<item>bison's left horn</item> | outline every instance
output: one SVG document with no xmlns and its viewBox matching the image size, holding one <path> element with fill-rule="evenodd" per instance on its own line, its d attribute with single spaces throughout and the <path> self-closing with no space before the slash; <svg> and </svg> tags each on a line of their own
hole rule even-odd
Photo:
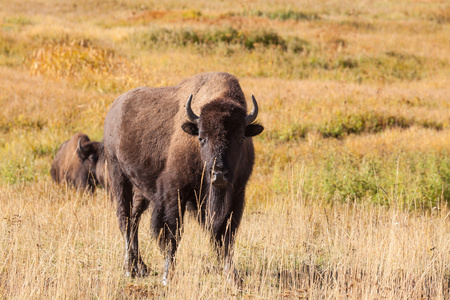
<svg viewBox="0 0 450 300">
<path fill-rule="evenodd" d="M 246 125 L 250 125 L 251 124 L 256 120 L 258 113 L 258 105 L 256 100 L 254 96 L 252 95 L 253 108 L 251 112 L 247 115 L 245 119 Z"/>
<path fill-rule="evenodd" d="M 186 114 L 188 118 L 189 121 L 193 123 L 197 123 L 199 118 L 192 110 L 191 106 L 191 102 L 193 97 L 193 95 L 191 94 L 187 101 L 186 106 Z"/>
</svg>

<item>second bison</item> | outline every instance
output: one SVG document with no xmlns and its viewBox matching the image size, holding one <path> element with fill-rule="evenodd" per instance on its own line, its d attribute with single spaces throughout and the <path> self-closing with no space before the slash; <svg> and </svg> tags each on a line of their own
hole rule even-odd
<svg viewBox="0 0 450 300">
<path fill-rule="evenodd" d="M 79 132 L 72 136 L 72 138 L 64 142 L 58 149 L 51 167 L 51 175 L 53 180 L 58 183 L 66 183 L 80 190 L 87 190 L 93 191 L 99 182 L 104 188 L 106 184 L 105 175 L 105 164 L 103 147 L 102 143 L 95 141 L 91 141 L 86 134 Z"/>
</svg>

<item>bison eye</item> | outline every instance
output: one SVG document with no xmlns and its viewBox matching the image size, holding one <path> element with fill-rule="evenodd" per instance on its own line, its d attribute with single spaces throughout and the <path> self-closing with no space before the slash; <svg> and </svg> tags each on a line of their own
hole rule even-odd
<svg viewBox="0 0 450 300">
<path fill-rule="evenodd" d="M 246 141 L 246 137 L 241 137 L 240 140 L 241 144 L 242 143 Z"/>
<path fill-rule="evenodd" d="M 203 146 L 203 143 L 204 145 L 207 139 L 206 138 L 198 137 L 198 139 L 201 145 L 202 144 Z"/>
</svg>

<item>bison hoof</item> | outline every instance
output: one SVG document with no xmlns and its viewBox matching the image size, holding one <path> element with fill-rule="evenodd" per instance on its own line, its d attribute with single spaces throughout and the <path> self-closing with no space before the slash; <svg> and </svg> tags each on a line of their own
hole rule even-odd
<svg viewBox="0 0 450 300">
<path fill-rule="evenodd" d="M 168 282 L 168 279 L 167 278 L 163 278 L 162 277 L 161 282 L 163 286 L 167 286 Z"/>
<path fill-rule="evenodd" d="M 137 268 L 136 276 L 141 277 L 146 277 L 148 274 L 148 268 L 143 262 L 139 264 Z"/>
<path fill-rule="evenodd" d="M 230 284 L 234 284 L 236 286 L 240 288 L 243 286 L 244 282 L 243 278 L 239 275 L 238 271 L 233 267 L 231 270 L 225 270 L 228 283 Z"/>
<path fill-rule="evenodd" d="M 133 266 L 131 269 L 126 271 L 126 276 L 129 277 L 133 278 L 138 277 L 146 277 L 148 274 L 148 268 L 144 263 L 140 263 L 140 264 Z"/>
</svg>

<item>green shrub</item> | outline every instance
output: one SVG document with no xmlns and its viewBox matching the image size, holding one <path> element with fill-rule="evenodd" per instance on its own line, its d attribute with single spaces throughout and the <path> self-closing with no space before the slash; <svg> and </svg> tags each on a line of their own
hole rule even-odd
<svg viewBox="0 0 450 300">
<path fill-rule="evenodd" d="M 407 154 L 397 153 L 385 157 L 381 156 L 361 159 L 345 152 L 339 153 L 329 152 L 322 161 L 312 162 L 307 171 L 303 192 L 309 195 L 320 194 L 328 201 L 346 201 L 347 199 L 372 202 L 384 205 L 396 204 L 406 208 L 433 208 L 441 201 L 450 202 L 450 158 L 448 153 L 429 153 L 425 155 L 411 153 Z"/>
<path fill-rule="evenodd" d="M 414 124 L 414 120 L 399 116 L 386 115 L 376 112 L 369 112 L 361 114 L 343 114 L 339 112 L 334 117 L 318 128 L 319 133 L 321 133 L 323 137 L 342 138 L 347 135 L 351 134 L 372 133 L 380 132 L 389 128 L 407 128 Z"/>
<path fill-rule="evenodd" d="M 288 10 L 283 10 L 271 11 L 267 12 L 259 10 L 252 10 L 242 13 L 243 16 L 252 16 L 265 17 L 273 20 L 274 19 L 285 21 L 286 20 L 297 20 L 295 21 L 303 20 L 310 21 L 314 20 L 318 20 L 321 18 L 317 13 L 307 12 L 294 11 L 290 9 Z"/>
<path fill-rule="evenodd" d="M 326 158 L 322 171 L 324 179 L 321 188 L 323 189 L 324 197 L 330 201 L 338 199 L 342 201 L 348 198 L 355 199 L 371 198 L 377 195 L 378 189 L 374 172 L 376 162 L 356 160 L 350 156 L 341 154 L 335 155 L 331 155 Z"/>
<path fill-rule="evenodd" d="M 309 53 L 311 50 L 311 46 L 309 42 L 305 40 L 295 37 L 293 38 L 291 38 L 287 43 L 287 50 L 294 53 Z"/>
<path fill-rule="evenodd" d="M 413 118 L 407 118 L 403 116 L 390 115 L 386 115 L 380 112 L 371 111 L 360 113 L 347 113 L 337 112 L 323 124 L 303 124 L 295 122 L 282 128 L 269 129 L 265 131 L 264 138 L 270 140 L 277 140 L 287 142 L 294 140 L 298 140 L 306 137 L 309 132 L 318 132 L 323 138 L 331 138 L 342 139 L 349 135 L 355 135 L 379 133 L 388 129 L 399 128 L 405 129 L 412 126 L 416 126 L 439 131 L 445 127 L 443 123 L 432 120 L 417 120 Z"/>
<path fill-rule="evenodd" d="M 228 27 L 229 28 L 201 31 L 187 28 L 178 30 L 171 30 L 163 28 L 155 29 L 132 36 L 132 39 L 145 48 L 151 48 L 161 46 L 170 46 L 185 47 L 190 45 L 216 47 L 222 44 L 235 45 L 239 45 L 248 50 L 254 49 L 258 44 L 264 47 L 275 46 L 281 46 L 286 49 L 286 41 L 276 33 L 272 31 L 258 31 L 247 33 Z"/>
<path fill-rule="evenodd" d="M 284 142 L 288 142 L 294 140 L 305 138 L 307 134 L 312 129 L 308 126 L 303 124 L 298 123 L 294 123 L 287 126 L 281 130 L 273 130 L 269 129 L 264 131 L 263 138 L 269 140 L 279 140 Z"/>
</svg>

